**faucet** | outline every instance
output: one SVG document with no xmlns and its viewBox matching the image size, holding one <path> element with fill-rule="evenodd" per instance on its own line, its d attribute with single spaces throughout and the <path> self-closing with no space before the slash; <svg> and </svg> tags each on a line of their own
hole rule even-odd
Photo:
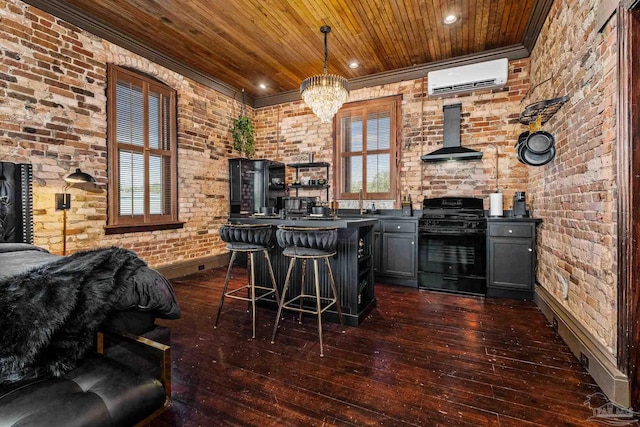
<svg viewBox="0 0 640 427">
<path fill-rule="evenodd" d="M 359 191 L 358 199 L 358 203 L 360 215 L 364 214 L 363 201 L 363 191 L 361 188 Z"/>
</svg>

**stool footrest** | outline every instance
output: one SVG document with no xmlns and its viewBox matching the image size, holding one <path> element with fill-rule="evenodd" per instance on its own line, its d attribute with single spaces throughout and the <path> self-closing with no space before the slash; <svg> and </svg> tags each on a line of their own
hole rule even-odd
<svg viewBox="0 0 640 427">
<path fill-rule="evenodd" d="M 301 308 L 298 301 L 306 299 L 316 301 L 316 296 L 312 295 L 299 295 L 283 303 L 282 308 L 285 308 L 289 310 L 317 315 L 318 313 L 317 309 L 308 309 L 303 307 Z M 321 308 L 320 312 L 321 314 L 337 302 L 336 298 L 318 297 L 322 305 L 323 302 L 327 304 Z M 299 305 L 294 306 L 293 303 L 297 303 Z"/>
<path fill-rule="evenodd" d="M 251 298 L 249 297 L 237 295 L 235 294 L 244 291 L 250 290 L 251 286 L 246 284 L 245 286 L 229 291 L 225 293 L 225 297 L 235 299 L 246 301 L 251 301 Z M 275 293 L 274 289 L 256 285 L 253 287 L 257 290 L 263 290 L 268 291 L 256 296 L 255 299 L 257 301 L 263 299 L 268 296 Z"/>
</svg>

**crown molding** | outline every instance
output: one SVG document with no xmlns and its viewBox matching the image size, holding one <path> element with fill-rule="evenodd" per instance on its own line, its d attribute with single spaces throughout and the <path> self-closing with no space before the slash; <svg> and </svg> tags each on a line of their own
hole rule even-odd
<svg viewBox="0 0 640 427">
<path fill-rule="evenodd" d="M 532 51 L 536 43 L 537 39 L 544 24 L 545 23 L 554 0 L 541 0 L 535 2 L 534 7 L 523 36 L 522 45 L 530 52 Z"/>
</svg>

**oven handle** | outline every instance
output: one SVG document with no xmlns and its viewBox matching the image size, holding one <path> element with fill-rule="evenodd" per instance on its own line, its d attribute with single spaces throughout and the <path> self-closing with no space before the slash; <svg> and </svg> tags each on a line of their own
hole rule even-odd
<svg viewBox="0 0 640 427">
<path fill-rule="evenodd" d="M 422 235 L 481 235 L 486 235 L 486 230 L 472 229 L 468 230 L 464 229 L 460 230 L 444 230 L 440 229 L 436 230 L 430 229 L 419 229 L 419 234 Z"/>
</svg>

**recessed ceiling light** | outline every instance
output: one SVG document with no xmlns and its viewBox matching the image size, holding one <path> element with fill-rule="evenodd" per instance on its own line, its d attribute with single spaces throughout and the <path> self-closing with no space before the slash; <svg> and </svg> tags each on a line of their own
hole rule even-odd
<svg viewBox="0 0 640 427">
<path fill-rule="evenodd" d="M 353 61 L 348 64 L 348 65 L 350 69 L 354 69 L 359 68 L 360 64 L 356 61 Z"/>
<path fill-rule="evenodd" d="M 456 15 L 448 15 L 443 19 L 443 23 L 446 25 L 450 25 L 458 21 L 459 19 L 460 18 Z"/>
<path fill-rule="evenodd" d="M 262 83 L 260 83 L 259 86 L 261 89 L 265 89 L 267 88 L 266 84 Z"/>
</svg>

